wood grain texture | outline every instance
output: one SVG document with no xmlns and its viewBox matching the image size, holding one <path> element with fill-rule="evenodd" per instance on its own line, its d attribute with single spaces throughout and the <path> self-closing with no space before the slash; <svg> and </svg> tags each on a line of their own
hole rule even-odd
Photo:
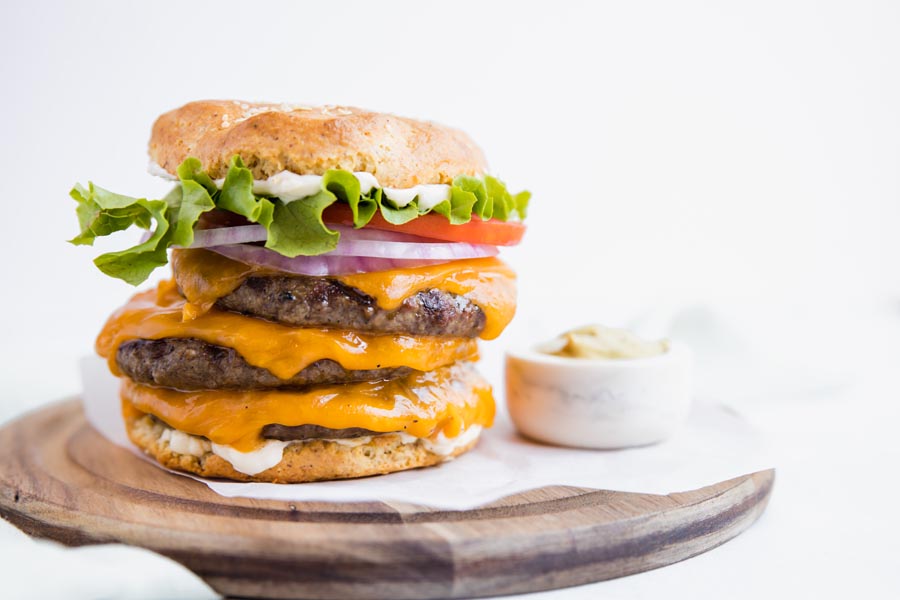
<svg viewBox="0 0 900 600">
<path fill-rule="evenodd" d="M 73 545 L 116 542 L 148 548 L 184 564 L 224 595 L 259 598 L 464 598 L 554 589 L 633 574 L 680 561 L 720 545 L 750 526 L 764 510 L 774 483 L 774 470 L 761 471 L 693 491 L 664 495 L 639 494 L 558 486 L 529 491 L 469 511 L 442 510 L 396 502 L 296 503 L 220 497 L 200 482 L 168 473 L 107 442 L 85 422 L 79 401 L 72 400 L 42 408 L 6 425 L 0 433 L 0 515 L 28 533 Z"/>
</svg>

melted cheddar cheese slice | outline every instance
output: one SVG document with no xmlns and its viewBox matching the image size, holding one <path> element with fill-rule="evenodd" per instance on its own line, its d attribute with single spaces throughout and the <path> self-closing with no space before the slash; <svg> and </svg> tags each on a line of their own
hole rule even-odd
<svg viewBox="0 0 900 600">
<path fill-rule="evenodd" d="M 207 438 L 214 443 L 230 446 L 242 452 L 254 451 L 263 444 L 262 429 L 269 424 L 292 426 L 312 424 L 335 429 L 359 427 L 379 432 L 401 432 L 425 439 L 440 432 L 451 439 L 474 424 L 489 428 L 493 422 L 495 407 L 490 385 L 468 365 L 456 364 L 427 373 L 415 373 L 397 380 L 325 386 L 303 391 L 209 391 L 187 392 L 143 386 L 123 377 L 121 396 L 126 418 L 137 413 L 149 413 L 179 431 Z"/>
<path fill-rule="evenodd" d="M 185 301 L 177 291 L 174 281 L 163 281 L 157 289 L 137 294 L 124 306 L 110 317 L 97 339 L 96 348 L 99 355 L 107 359 L 112 373 L 120 375 L 115 354 L 121 344 L 134 339 L 195 338 L 215 345 L 233 348 L 251 365 L 267 369 L 278 377 L 286 380 L 319 359 L 332 359 L 350 371 L 405 366 L 422 371 L 428 371 L 456 361 L 477 359 L 477 343 L 475 339 L 404 335 L 400 334 L 374 335 L 357 334 L 351 331 L 297 328 L 214 308 L 188 322 L 181 320 Z"/>
<path fill-rule="evenodd" d="M 331 277 L 374 298 L 380 307 L 387 310 L 398 308 L 404 300 L 423 290 L 437 289 L 465 297 L 480 307 L 486 316 L 485 327 L 480 336 L 484 339 L 495 339 L 513 318 L 516 306 L 515 274 L 509 266 L 494 257 L 453 261 L 436 265 Z M 184 319 L 189 320 L 197 317 L 210 309 L 218 299 L 236 290 L 248 277 L 285 274 L 243 264 L 207 250 L 174 250 L 172 260 L 174 273 L 179 287 L 188 301 L 184 306 Z"/>
</svg>

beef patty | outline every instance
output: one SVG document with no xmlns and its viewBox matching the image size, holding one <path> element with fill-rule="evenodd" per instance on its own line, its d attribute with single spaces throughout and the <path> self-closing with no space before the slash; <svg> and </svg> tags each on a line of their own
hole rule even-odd
<svg viewBox="0 0 900 600">
<path fill-rule="evenodd" d="M 358 427 L 336 429 L 310 424 L 295 426 L 288 426 L 277 424 L 270 424 L 263 427 L 262 438 L 283 441 L 302 441 L 320 439 L 347 439 L 370 436 L 383 435 L 385 432 L 378 432 Z M 169 427 L 166 423 L 155 416 L 150 416 L 155 420 Z"/>
<path fill-rule="evenodd" d="M 221 308 L 294 326 L 337 328 L 364 332 L 403 333 L 411 335 L 466 337 L 478 337 L 485 325 L 485 314 L 480 308 L 465 297 L 435 289 L 421 291 L 406 299 L 401 306 L 393 310 L 380 309 L 375 299 L 332 278 L 296 275 L 249 277 L 233 292 L 219 299 L 215 305 Z"/>
<path fill-rule="evenodd" d="M 249 365 L 242 356 L 234 350 L 191 338 L 165 338 L 158 340 L 134 340 L 124 343 L 118 348 L 116 357 L 117 363 L 122 372 L 137 383 L 187 390 L 216 389 L 251 389 L 296 388 L 319 384 L 346 383 L 397 378 L 405 376 L 413 370 L 407 367 L 385 368 L 369 370 L 347 370 L 337 362 L 327 359 L 317 361 L 287 380 L 280 379 L 266 369 Z"/>
<path fill-rule="evenodd" d="M 356 427 L 340 429 L 333 429 L 317 425 L 308 424 L 297 426 L 288 426 L 276 424 L 265 425 L 262 431 L 263 438 L 285 441 L 294 441 L 314 439 L 346 439 L 365 436 L 380 435 L 380 433 L 363 428 Z"/>
</svg>

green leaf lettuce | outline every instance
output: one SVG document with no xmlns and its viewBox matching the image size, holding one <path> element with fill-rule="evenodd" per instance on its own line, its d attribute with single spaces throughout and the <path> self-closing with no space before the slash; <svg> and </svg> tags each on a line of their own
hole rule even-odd
<svg viewBox="0 0 900 600">
<path fill-rule="evenodd" d="M 268 233 L 265 247 L 288 257 L 318 255 L 335 250 L 340 234 L 328 228 L 322 219 L 324 209 L 337 202 L 349 205 L 355 228 L 365 227 L 378 212 L 389 223 L 401 225 L 432 211 L 445 217 L 454 225 L 465 224 L 473 218 L 507 220 L 525 218 L 530 195 L 527 191 L 512 196 L 500 180 L 489 176 L 482 178 L 460 176 L 453 181 L 448 198 L 430 209 L 420 209 L 417 198 L 401 208 L 376 187 L 364 194 L 356 177 L 348 171 L 330 170 L 323 175 L 321 190 L 314 195 L 289 202 L 253 193 L 253 174 L 235 155 L 220 189 L 195 158 L 188 158 L 177 168 L 179 183 L 165 198 L 158 200 L 131 197 L 113 193 L 91 183 L 85 188 L 77 183 L 69 194 L 77 203 L 76 212 L 81 230 L 70 242 L 76 245 L 92 245 L 95 239 L 136 226 L 149 232 L 140 243 L 123 250 L 100 255 L 93 261 L 102 272 L 136 286 L 145 280 L 153 270 L 167 263 L 167 251 L 170 246 L 187 247 L 193 243 L 196 225 L 203 214 L 214 209 L 231 212 L 264 227 Z"/>
</svg>

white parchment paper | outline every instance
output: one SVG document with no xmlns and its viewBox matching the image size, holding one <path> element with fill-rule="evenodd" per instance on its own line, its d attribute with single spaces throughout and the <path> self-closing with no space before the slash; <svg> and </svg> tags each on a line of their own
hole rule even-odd
<svg viewBox="0 0 900 600">
<path fill-rule="evenodd" d="M 298 484 L 241 483 L 209 480 L 178 473 L 201 481 L 221 496 L 294 501 L 399 501 L 447 509 L 465 509 L 488 503 L 518 492 L 550 485 L 561 485 L 660 494 L 690 490 L 771 467 L 762 439 L 740 416 L 721 404 L 696 403 L 686 426 L 670 440 L 653 446 L 614 451 L 580 450 L 543 445 L 518 436 L 506 415 L 499 411 L 494 427 L 484 432 L 477 447 L 459 458 L 435 467 L 360 479 Z M 83 402 L 88 421 L 110 441 L 148 460 L 128 439 L 121 416 L 117 379 L 110 374 L 104 361 L 89 356 L 81 361 L 84 384 Z"/>
</svg>

